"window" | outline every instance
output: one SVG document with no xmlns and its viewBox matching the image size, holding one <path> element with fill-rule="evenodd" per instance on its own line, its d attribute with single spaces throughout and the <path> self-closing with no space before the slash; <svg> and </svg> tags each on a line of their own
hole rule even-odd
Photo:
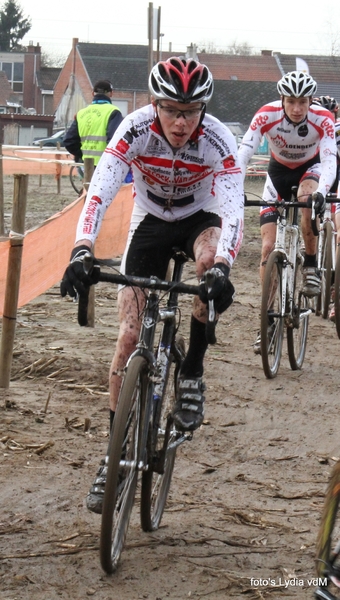
<svg viewBox="0 0 340 600">
<path fill-rule="evenodd" d="M 4 71 L 11 86 L 14 92 L 23 92 L 23 70 L 24 66 L 23 63 L 16 62 L 12 63 L 8 62 L 0 62 L 0 70 Z"/>
</svg>

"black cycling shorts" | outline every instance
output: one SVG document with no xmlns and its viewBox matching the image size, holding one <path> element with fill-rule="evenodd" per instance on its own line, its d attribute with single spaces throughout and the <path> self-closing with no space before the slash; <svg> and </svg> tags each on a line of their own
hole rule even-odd
<svg viewBox="0 0 340 600">
<path fill-rule="evenodd" d="M 221 219 L 217 214 L 201 210 L 186 218 L 172 222 L 162 220 L 152 215 L 148 214 L 141 220 L 133 234 L 129 245 L 124 254 L 124 273 L 143 277 L 158 276 L 161 280 L 165 278 L 169 262 L 172 256 L 174 246 L 183 251 L 194 260 L 193 246 L 198 236 L 205 230 L 212 227 L 221 228 Z"/>
</svg>

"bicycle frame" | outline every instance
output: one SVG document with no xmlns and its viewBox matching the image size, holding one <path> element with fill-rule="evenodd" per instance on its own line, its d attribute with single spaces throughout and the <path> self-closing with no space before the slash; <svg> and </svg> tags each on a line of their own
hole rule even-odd
<svg viewBox="0 0 340 600">
<path fill-rule="evenodd" d="M 281 256 L 283 269 L 282 272 L 282 299 L 281 316 L 286 319 L 286 326 L 291 326 L 289 321 L 290 315 L 287 311 L 287 307 L 291 307 L 293 303 L 294 287 L 294 282 L 297 258 L 298 256 L 303 260 L 300 251 L 300 234 L 297 220 L 298 214 L 296 207 L 287 207 L 278 207 L 278 214 L 274 252 L 276 252 Z M 311 309 L 306 315 L 312 313 Z"/>
<path fill-rule="evenodd" d="M 291 214 L 285 207 L 277 209 L 279 213 L 277 219 L 276 236 L 274 252 L 279 252 L 283 259 L 282 282 L 282 299 L 281 316 L 284 317 L 286 313 L 287 299 L 288 297 L 288 306 L 291 306 L 293 298 L 294 288 L 294 276 L 295 272 L 297 251 L 299 240 L 299 231 L 297 223 L 288 220 Z M 288 211 L 290 214 L 286 215 Z"/>
<path fill-rule="evenodd" d="M 143 316 L 139 339 L 135 350 L 128 359 L 127 367 L 134 357 L 141 356 L 145 359 L 150 377 L 154 384 L 152 398 L 147 398 L 146 414 L 144 420 L 144 426 L 141 447 L 145 449 L 148 432 L 148 425 L 150 421 L 152 412 L 154 411 L 154 422 L 158 431 L 158 425 L 163 394 L 167 381 L 167 373 L 170 354 L 172 347 L 176 325 L 176 318 L 178 302 L 178 292 L 175 288 L 170 291 L 165 309 L 159 307 L 160 297 L 160 290 L 152 290 L 147 298 Z M 181 280 L 183 268 L 186 259 L 180 254 L 176 254 L 174 258 L 174 266 L 172 282 L 176 283 Z M 163 332 L 157 357 L 154 352 L 156 325 L 161 322 L 170 324 Z M 170 448 L 176 447 L 185 441 L 192 439 L 192 434 L 186 432 L 176 435 L 176 440 L 172 440 Z M 142 456 L 138 466 L 138 471 L 148 470 L 151 466 L 144 461 Z M 169 433 L 164 431 L 164 448 L 167 447 Z M 158 283 L 155 278 L 155 285 Z"/>
</svg>

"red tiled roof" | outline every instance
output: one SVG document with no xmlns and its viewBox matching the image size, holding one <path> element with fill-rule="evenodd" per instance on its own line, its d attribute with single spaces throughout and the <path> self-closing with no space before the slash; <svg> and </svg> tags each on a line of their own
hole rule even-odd
<svg viewBox="0 0 340 600">
<path fill-rule="evenodd" d="M 242 81 L 276 81 L 280 78 L 281 74 L 275 59 L 273 56 L 261 55 L 242 56 L 236 55 L 220 55 L 205 53 L 207 54 L 198 54 L 199 61 L 206 64 L 211 71 L 215 80 L 231 80 L 236 79 Z"/>
<path fill-rule="evenodd" d="M 198 53 L 197 56 L 200 62 L 207 65 L 211 72 L 215 80 L 222 80 L 226 81 L 230 80 L 251 81 L 278 81 L 281 76 L 280 70 L 274 56 L 268 55 L 252 55 L 248 56 L 238 55 L 229 55 L 206 53 Z M 165 60 L 179 53 L 162 52 L 162 60 Z"/>
</svg>

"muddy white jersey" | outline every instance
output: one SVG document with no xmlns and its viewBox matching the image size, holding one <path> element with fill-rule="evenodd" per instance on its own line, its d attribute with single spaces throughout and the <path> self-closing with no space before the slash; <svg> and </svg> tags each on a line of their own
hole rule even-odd
<svg viewBox="0 0 340 600">
<path fill-rule="evenodd" d="M 337 155 L 338 163 L 339 165 L 340 161 L 340 120 L 337 120 L 335 123 L 335 134 L 337 149 L 338 157 Z"/>
<path fill-rule="evenodd" d="M 255 114 L 239 148 L 239 155 L 243 176 L 245 176 L 247 164 L 259 146 L 263 135 L 268 140 L 269 150 L 275 160 L 288 168 L 293 169 L 311 160 L 319 154 L 321 166 L 321 174 L 317 191 L 325 195 L 332 185 L 336 175 L 336 159 L 337 153 L 334 122 L 329 111 L 315 104 L 310 105 L 306 119 L 298 124 L 292 123 L 287 117 L 283 109 L 281 99 L 263 106 Z"/>
<path fill-rule="evenodd" d="M 201 126 L 183 147 L 174 150 L 162 134 L 155 116 L 153 105 L 149 105 L 134 112 L 126 117 L 117 129 L 101 158 L 91 182 L 82 214 L 78 224 L 76 240 L 87 239 L 94 243 L 99 231 L 105 211 L 119 190 L 131 165 L 133 175 L 133 196 L 135 204 L 146 212 L 166 221 L 174 221 L 185 218 L 201 210 L 218 213 L 222 219 L 222 231 L 216 255 L 226 258 L 231 265 L 241 244 L 243 231 L 243 181 L 237 154 L 237 148 L 234 136 L 220 121 L 209 115 L 205 115 Z"/>
</svg>

